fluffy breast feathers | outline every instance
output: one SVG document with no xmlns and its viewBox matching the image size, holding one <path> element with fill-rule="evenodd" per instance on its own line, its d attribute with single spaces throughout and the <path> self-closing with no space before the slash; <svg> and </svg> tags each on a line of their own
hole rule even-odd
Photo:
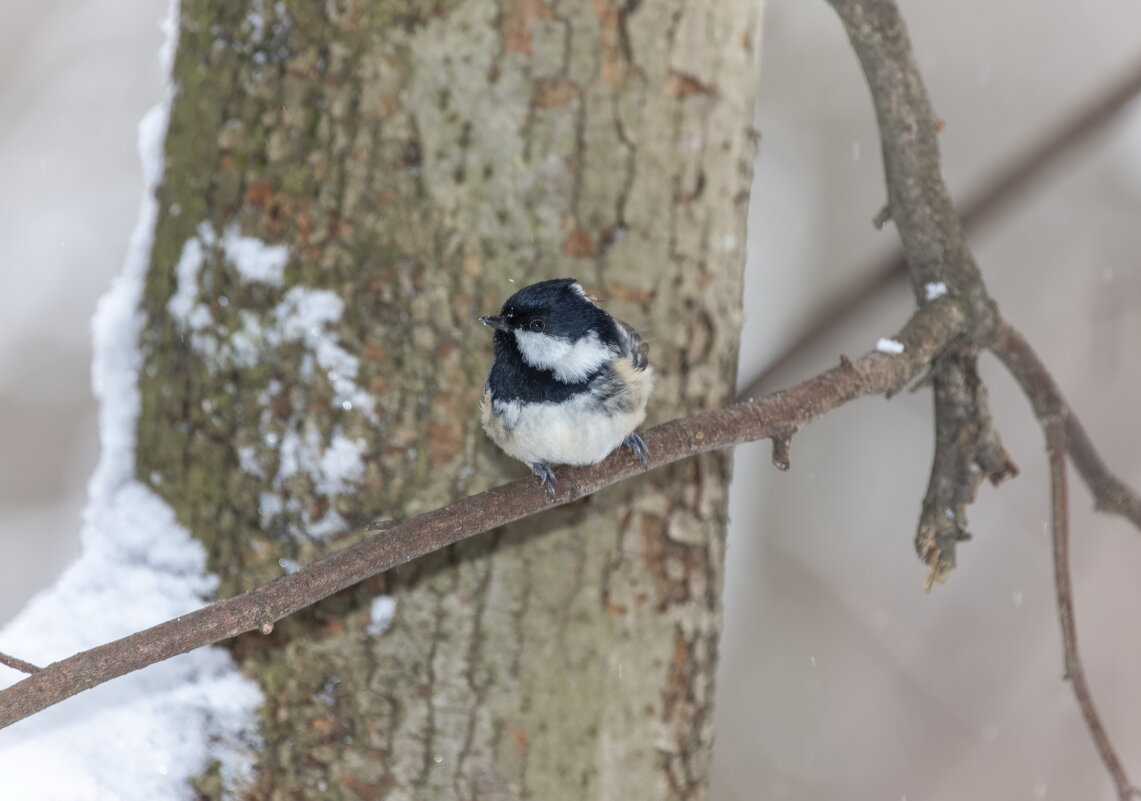
<svg viewBox="0 0 1141 801">
<path fill-rule="evenodd" d="M 645 419 L 646 409 L 653 387 L 653 371 L 646 361 L 644 344 L 633 329 L 619 322 L 619 328 L 630 347 L 626 354 L 611 361 L 608 369 L 601 371 L 583 390 L 568 400 L 556 403 L 496 399 L 486 390 L 481 405 L 481 421 L 489 437 L 510 456 L 530 464 L 541 462 L 552 464 L 582 465 L 598 463 L 618 447 Z"/>
</svg>

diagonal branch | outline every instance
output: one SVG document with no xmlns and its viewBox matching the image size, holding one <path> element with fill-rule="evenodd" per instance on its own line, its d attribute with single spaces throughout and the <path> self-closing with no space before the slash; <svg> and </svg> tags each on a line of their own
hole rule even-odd
<svg viewBox="0 0 1141 801">
<path fill-rule="evenodd" d="M 276 621 L 371 576 L 480 533 L 582 497 L 642 472 L 637 462 L 623 453 L 588 468 L 559 468 L 560 490 L 553 502 L 531 477 L 499 486 L 403 522 L 273 582 L 126 637 L 61 660 L 0 691 L 0 729 L 98 684 L 188 651 L 256 629 L 268 634 Z M 918 310 L 896 338 L 905 348 L 898 356 L 872 352 L 779 393 L 660 425 L 643 433 L 650 452 L 651 469 L 694 455 L 768 437 L 786 438 L 812 420 L 856 398 L 897 392 L 926 367 L 960 331 L 965 317 L 959 304 L 949 297 Z"/>
<path fill-rule="evenodd" d="M 1122 515 L 1141 531 L 1141 497 L 1111 472 L 1093 445 L 1080 421 L 1069 406 L 1056 382 L 1031 346 L 1014 327 L 1004 321 L 999 324 L 990 348 L 1003 363 L 1018 383 L 1030 402 L 1036 416 L 1044 427 L 1054 420 L 1060 420 L 1064 429 L 1066 450 L 1093 496 L 1098 511 Z"/>
</svg>

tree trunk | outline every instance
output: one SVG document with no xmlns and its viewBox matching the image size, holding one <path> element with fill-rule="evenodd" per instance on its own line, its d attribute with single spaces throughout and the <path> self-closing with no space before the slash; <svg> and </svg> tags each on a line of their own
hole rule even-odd
<svg viewBox="0 0 1141 801">
<path fill-rule="evenodd" d="M 757 51 L 755 0 L 549 3 L 540 0 L 236 4 L 223 0 L 183 0 L 160 211 L 145 297 L 138 471 L 206 545 L 223 595 L 234 594 L 364 535 L 350 529 L 374 518 L 409 516 L 527 472 L 488 443 L 478 424 L 478 403 L 490 358 L 490 332 L 476 322 L 524 284 L 550 277 L 577 276 L 608 308 L 644 331 L 659 379 L 649 423 L 724 404 L 732 395 L 737 352 Z M 676 465 L 370 580 L 281 623 L 271 635 L 239 638 L 234 653 L 265 692 L 258 777 L 243 797 L 261 799 L 703 799 L 710 755 L 712 686 L 719 632 L 728 460 L 715 454 Z M 197 782 L 203 797 L 220 798 L 225 791 L 216 770 Z M 396 598 L 391 623 L 384 622 L 382 594 Z"/>
</svg>

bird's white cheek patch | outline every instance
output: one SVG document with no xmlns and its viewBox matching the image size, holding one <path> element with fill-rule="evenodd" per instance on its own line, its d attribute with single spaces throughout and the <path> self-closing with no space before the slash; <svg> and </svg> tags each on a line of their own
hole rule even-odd
<svg viewBox="0 0 1141 801">
<path fill-rule="evenodd" d="M 552 371 L 556 378 L 565 383 L 579 383 L 588 378 L 616 354 L 600 341 L 596 333 L 592 332 L 586 337 L 573 342 L 539 333 L 516 330 L 514 334 L 524 360 L 533 367 Z"/>
</svg>

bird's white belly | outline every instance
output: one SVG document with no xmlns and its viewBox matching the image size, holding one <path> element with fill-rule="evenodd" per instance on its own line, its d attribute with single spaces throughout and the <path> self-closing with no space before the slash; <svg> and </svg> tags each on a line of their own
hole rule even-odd
<svg viewBox="0 0 1141 801">
<path fill-rule="evenodd" d="M 641 424 L 645 416 L 645 406 L 625 412 L 613 410 L 609 412 L 599 408 L 597 399 L 585 393 L 580 397 L 563 404 L 533 403 L 522 405 L 518 401 L 494 402 L 497 432 L 488 426 L 488 433 L 507 454 L 529 464 L 544 462 L 551 464 L 584 465 L 598 463 L 622 444 L 626 437 Z"/>
</svg>

